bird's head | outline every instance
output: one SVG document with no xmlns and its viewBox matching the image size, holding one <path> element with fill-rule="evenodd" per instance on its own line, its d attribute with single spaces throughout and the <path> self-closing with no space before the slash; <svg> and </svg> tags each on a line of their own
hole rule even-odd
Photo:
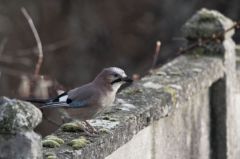
<svg viewBox="0 0 240 159">
<path fill-rule="evenodd" d="M 102 70 L 98 76 L 96 77 L 95 81 L 98 82 L 104 83 L 104 85 L 108 85 L 109 86 L 115 91 L 117 91 L 120 87 L 122 84 L 127 83 L 131 83 L 133 80 L 127 76 L 125 72 L 121 69 L 117 67 L 110 67 Z"/>
</svg>

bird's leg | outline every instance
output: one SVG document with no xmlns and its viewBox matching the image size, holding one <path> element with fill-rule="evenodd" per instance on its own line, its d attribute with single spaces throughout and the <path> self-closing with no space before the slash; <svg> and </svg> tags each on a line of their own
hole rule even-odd
<svg viewBox="0 0 240 159">
<path fill-rule="evenodd" d="M 76 122 L 79 126 L 80 127 L 81 127 L 84 132 L 89 136 L 96 136 L 97 133 L 98 135 L 98 131 L 85 120 L 84 122 L 83 120 L 83 124 L 77 119 L 75 119 L 69 116 L 69 115 L 65 110 L 61 110 L 60 112 L 62 116 L 62 119 L 63 123 L 74 121 L 78 121 Z"/>
<path fill-rule="evenodd" d="M 98 131 L 98 130 L 93 127 L 89 122 L 85 120 L 86 121 L 83 121 L 86 125 L 89 129 L 90 128 L 91 133 L 96 134 L 100 133 Z"/>
<path fill-rule="evenodd" d="M 81 129 L 82 130 L 89 136 L 93 137 L 97 137 L 98 135 L 96 129 L 94 128 L 88 123 L 90 126 L 88 126 L 84 120 L 83 122 L 81 121 L 76 120 L 76 124 L 78 124 Z M 89 130 L 89 127 L 93 128 L 95 130 Z"/>
<path fill-rule="evenodd" d="M 82 127 L 83 131 L 90 136 L 92 135 L 89 135 L 89 133 L 94 134 L 98 134 L 98 131 L 85 120 L 85 121 L 82 122 L 86 125 L 81 124 L 78 122 L 77 122 L 80 127 Z M 69 115 L 65 110 L 61 110 L 60 112 L 62 115 L 63 124 L 64 123 L 69 122 L 74 120 L 78 120 L 79 119 L 75 119 L 69 116 Z"/>
</svg>

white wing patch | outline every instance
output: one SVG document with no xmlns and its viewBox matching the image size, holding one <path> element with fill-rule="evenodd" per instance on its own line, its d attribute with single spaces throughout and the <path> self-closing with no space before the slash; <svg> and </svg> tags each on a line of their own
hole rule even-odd
<svg viewBox="0 0 240 159">
<path fill-rule="evenodd" d="M 66 102 L 68 98 L 68 95 L 65 95 L 59 98 L 59 102 Z"/>
</svg>

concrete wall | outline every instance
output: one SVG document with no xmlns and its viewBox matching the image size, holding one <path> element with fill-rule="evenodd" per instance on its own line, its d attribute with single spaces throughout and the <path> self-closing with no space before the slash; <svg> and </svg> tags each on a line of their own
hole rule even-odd
<svg viewBox="0 0 240 159">
<path fill-rule="evenodd" d="M 205 89 L 192 97 L 190 101 L 181 104 L 181 108 L 177 110 L 171 115 L 167 117 L 160 120 L 154 122 L 149 126 L 140 131 L 140 132 L 132 138 L 129 142 L 118 149 L 105 159 L 124 159 L 122 158 L 131 159 L 166 159 L 177 159 L 197 158 L 206 159 L 210 158 L 210 147 L 209 132 L 210 128 L 209 113 L 209 102 L 208 90 Z"/>
</svg>

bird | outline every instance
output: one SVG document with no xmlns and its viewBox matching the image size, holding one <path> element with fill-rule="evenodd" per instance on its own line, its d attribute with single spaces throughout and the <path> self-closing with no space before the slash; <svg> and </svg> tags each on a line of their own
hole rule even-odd
<svg viewBox="0 0 240 159">
<path fill-rule="evenodd" d="M 115 99 L 117 93 L 119 89 L 123 84 L 127 83 L 131 83 L 134 81 L 128 77 L 123 69 L 116 67 L 109 67 L 103 69 L 91 82 L 81 86 L 62 93 L 56 97 L 49 99 L 45 100 L 33 99 L 27 100 L 30 102 L 37 103 L 41 103 L 40 109 L 51 108 L 65 108 L 67 113 L 70 118 L 85 121 L 94 117 L 101 112 L 112 105 Z M 91 126 L 87 122 L 86 125 Z M 78 111 L 75 110 L 78 109 Z"/>
</svg>

